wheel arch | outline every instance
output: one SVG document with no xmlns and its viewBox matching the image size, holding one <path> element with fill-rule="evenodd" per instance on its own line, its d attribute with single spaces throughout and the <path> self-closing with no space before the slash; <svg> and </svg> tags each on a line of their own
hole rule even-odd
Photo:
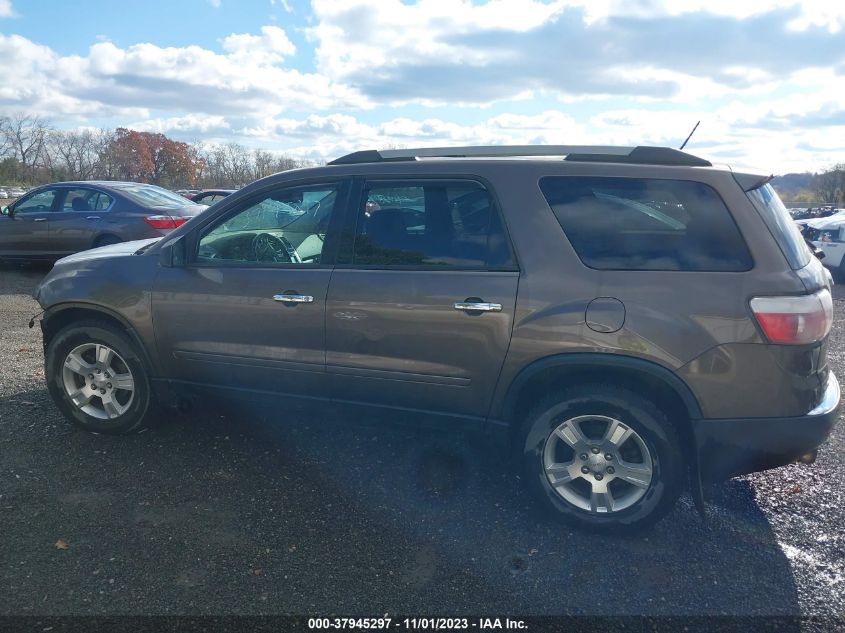
<svg viewBox="0 0 845 633">
<path fill-rule="evenodd" d="M 145 365 L 150 369 L 152 376 L 156 375 L 156 366 L 143 340 L 134 327 L 121 315 L 115 311 L 100 305 L 78 302 L 69 302 L 52 306 L 45 311 L 45 316 L 41 322 L 45 352 L 48 344 L 57 333 L 72 323 L 87 319 L 100 321 L 126 333 L 137 348 Z"/>
<path fill-rule="evenodd" d="M 699 403 L 692 391 L 674 372 L 656 363 L 635 357 L 584 352 L 554 355 L 531 363 L 518 374 L 509 387 L 503 405 L 501 418 L 507 426 L 510 443 L 516 442 L 520 430 L 523 414 L 537 398 L 548 391 L 564 385 L 601 383 L 621 386 L 654 399 L 680 434 L 684 451 L 689 460 L 692 491 L 697 503 L 700 494 L 698 452 L 691 421 L 703 418 Z"/>
<path fill-rule="evenodd" d="M 566 378 L 569 384 L 577 383 L 600 382 L 617 384 L 640 385 L 664 391 L 673 396 L 681 403 L 689 419 L 703 418 L 697 398 L 683 380 L 670 370 L 654 362 L 630 356 L 589 353 L 570 353 L 555 355 L 537 360 L 521 370 L 510 384 L 502 406 L 502 419 L 510 424 L 519 418 L 520 404 L 539 390 Z"/>
</svg>

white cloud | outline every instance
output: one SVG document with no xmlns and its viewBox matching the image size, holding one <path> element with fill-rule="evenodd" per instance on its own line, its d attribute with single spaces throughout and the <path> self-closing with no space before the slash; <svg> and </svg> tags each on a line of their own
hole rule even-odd
<svg viewBox="0 0 845 633">
<path fill-rule="evenodd" d="M 92 44 L 86 55 L 60 56 L 51 49 L 17 35 L 0 35 L 0 76 L 16 77 L 15 82 L 0 82 L 0 102 L 5 110 L 28 109 L 51 117 L 98 116 L 150 118 L 150 111 L 181 112 L 223 116 L 269 116 L 293 109 L 310 111 L 352 106 L 369 107 L 369 101 L 354 91 L 319 74 L 301 72 L 281 65 L 284 56 L 295 53 L 295 48 L 281 28 L 266 25 L 259 35 L 233 34 L 222 40 L 223 54 L 197 46 L 165 47 L 143 42 L 123 48 L 108 40 Z"/>
<path fill-rule="evenodd" d="M 484 104 L 522 96 L 552 94 L 567 100 L 611 96 L 692 101 L 702 95 L 710 96 L 743 90 L 771 89 L 775 83 L 789 81 L 794 75 L 814 66 L 829 67 L 845 63 L 845 46 L 837 32 L 845 18 L 845 7 L 823 0 L 751 0 L 746 3 L 723 0 L 624 2 L 617 0 L 493 0 L 480 4 L 465 0 L 421 0 L 413 5 L 397 0 L 313 0 L 317 23 L 305 32 L 316 45 L 317 68 L 332 80 L 349 84 L 373 100 L 393 104 Z"/>
<path fill-rule="evenodd" d="M 273 64 L 281 62 L 283 58 L 294 54 L 297 50 L 282 28 L 275 26 L 262 26 L 261 35 L 241 34 L 233 34 L 224 38 L 222 42 L 223 48 L 230 53 L 230 57 L 236 62 L 268 64 Z"/>
<path fill-rule="evenodd" d="M 14 78 L 13 81 L 0 82 L 0 102 L 4 111 L 27 110 L 44 116 L 78 120 L 102 116 L 133 117 L 149 117 L 148 110 L 135 104 L 106 105 L 100 101 L 68 92 L 68 86 L 75 86 L 83 92 L 91 85 L 91 81 L 84 71 L 82 59 L 77 57 L 60 57 L 49 48 L 17 35 L 0 35 L 0 76 Z"/>
<path fill-rule="evenodd" d="M 845 110 L 834 103 L 821 104 L 817 112 L 802 112 L 800 116 L 823 116 L 826 111 L 838 111 L 843 121 L 818 128 L 797 125 L 789 116 L 796 112 L 792 98 L 775 101 L 770 106 L 783 115 L 779 121 L 771 118 L 768 105 L 744 106 L 737 102 L 716 110 L 662 109 L 658 110 L 628 109 L 607 110 L 581 121 L 560 110 L 549 110 L 533 115 L 506 113 L 489 117 L 472 124 L 463 125 L 439 118 L 396 117 L 377 123 L 363 123 L 352 115 L 337 113 L 296 118 L 265 119 L 254 126 L 235 130 L 252 146 L 284 148 L 288 153 L 313 159 L 330 159 L 359 149 L 487 144 L 588 144 L 679 146 L 698 120 L 702 121 L 686 150 L 715 162 L 779 173 L 822 168 L 835 161 L 845 143 Z"/>
<path fill-rule="evenodd" d="M 211 4 L 211 6 L 215 8 L 219 8 L 221 5 L 221 0 L 208 0 L 209 4 Z"/>
<path fill-rule="evenodd" d="M 534 115 L 504 114 L 494 116 L 472 125 L 462 125 L 436 118 L 418 120 L 405 117 L 398 117 L 376 124 L 366 124 L 347 114 L 313 115 L 302 119 L 286 118 L 265 120 L 260 125 L 242 130 L 245 135 L 261 142 L 272 144 L 282 141 L 296 145 L 291 151 L 312 158 L 326 159 L 362 148 L 381 148 L 390 146 L 417 147 L 447 145 L 492 144 L 553 144 L 589 142 L 589 135 L 573 118 L 559 111 L 551 110 Z"/>
<path fill-rule="evenodd" d="M 12 5 L 11 0 L 0 0 L 0 18 L 11 17 L 15 15 Z"/>
<path fill-rule="evenodd" d="M 126 126 L 130 129 L 141 131 L 155 132 L 168 134 L 197 135 L 207 136 L 213 134 L 225 134 L 231 130 L 231 126 L 224 116 L 215 115 L 194 115 L 190 114 L 185 116 L 149 119 L 131 123 Z"/>
</svg>

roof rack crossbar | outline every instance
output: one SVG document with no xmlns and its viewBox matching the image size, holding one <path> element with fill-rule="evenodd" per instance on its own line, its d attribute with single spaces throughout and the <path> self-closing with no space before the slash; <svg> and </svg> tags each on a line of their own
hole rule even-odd
<svg viewBox="0 0 845 633">
<path fill-rule="evenodd" d="M 520 145 L 512 146 L 501 145 L 497 146 L 477 146 L 376 150 L 357 151 L 327 163 L 331 165 L 357 164 L 390 161 L 410 161 L 422 158 L 492 158 L 517 157 L 562 156 L 568 161 L 589 162 L 604 162 L 688 166 L 711 166 L 710 162 L 682 151 L 666 147 L 638 146 L 634 147 L 612 146 L 548 145 Z"/>
</svg>

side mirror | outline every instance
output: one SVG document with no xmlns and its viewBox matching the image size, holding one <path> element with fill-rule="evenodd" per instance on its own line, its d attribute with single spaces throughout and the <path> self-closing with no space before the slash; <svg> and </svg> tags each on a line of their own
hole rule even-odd
<svg viewBox="0 0 845 633">
<path fill-rule="evenodd" d="M 159 251 L 159 262 L 161 266 L 170 268 L 175 267 L 181 267 L 185 265 L 186 261 L 186 252 L 184 235 L 169 241 L 162 246 Z"/>
<path fill-rule="evenodd" d="M 0 215 L 10 216 L 10 218 L 12 214 L 12 210 L 11 207 L 7 206 L 2 206 L 2 208 L 0 208 Z"/>
</svg>

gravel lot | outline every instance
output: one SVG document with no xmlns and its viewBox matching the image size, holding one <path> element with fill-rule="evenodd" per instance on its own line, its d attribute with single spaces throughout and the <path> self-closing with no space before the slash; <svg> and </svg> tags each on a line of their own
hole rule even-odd
<svg viewBox="0 0 845 633">
<path fill-rule="evenodd" d="M 840 424 L 813 467 L 795 465 L 710 487 L 709 522 L 704 525 L 687 498 L 651 532 L 632 538 L 609 538 L 568 531 L 536 510 L 496 451 L 468 439 L 393 428 L 376 419 L 368 426 L 351 426 L 341 417 L 304 411 L 289 415 L 218 405 L 167 421 L 155 430 L 127 438 L 100 437 L 75 430 L 59 416 L 44 388 L 40 332 L 26 323 L 39 309 L 30 294 L 45 270 L 0 266 L 0 605 L 0 614 L 423 614 L 708 614 L 845 616 L 845 509 L 843 502 L 845 424 Z M 843 320 L 845 293 L 839 289 L 830 351 L 834 371 L 845 377 Z"/>
</svg>

